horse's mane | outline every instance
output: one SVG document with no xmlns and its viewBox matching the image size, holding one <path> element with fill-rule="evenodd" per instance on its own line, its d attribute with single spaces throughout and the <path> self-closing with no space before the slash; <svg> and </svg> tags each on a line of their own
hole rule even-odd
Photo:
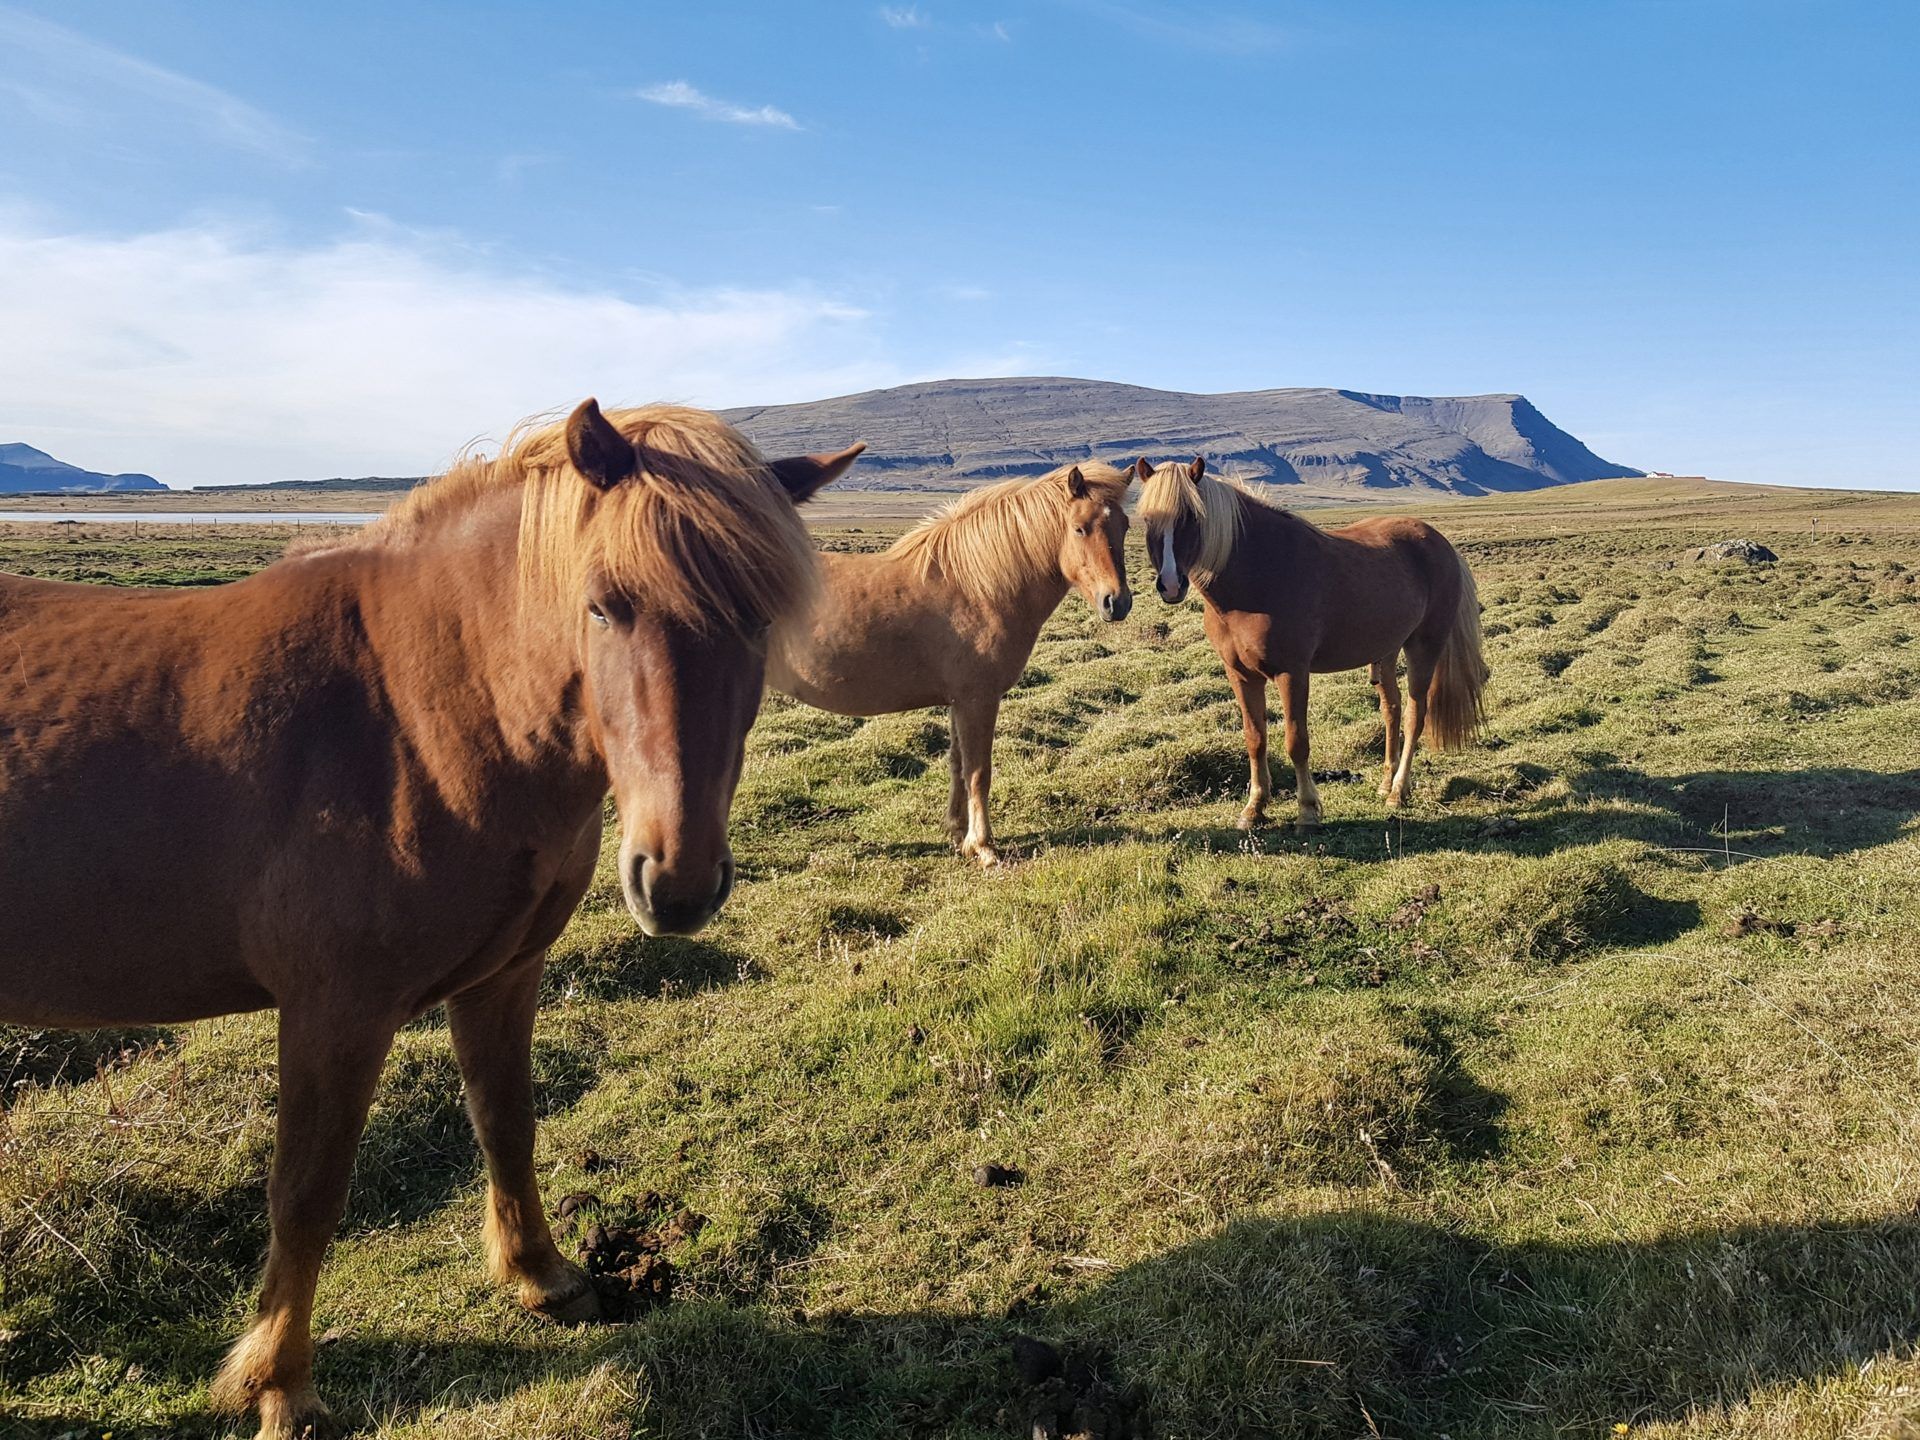
<svg viewBox="0 0 1920 1440">
<path fill-rule="evenodd" d="M 688 408 L 658 405 L 606 412 L 606 419 L 638 448 L 638 473 L 603 492 L 575 473 L 567 456 L 564 421 L 529 420 L 516 427 L 497 456 L 463 458 L 444 474 L 410 493 L 352 540 L 355 545 L 391 545 L 415 542 L 494 493 L 521 486 L 518 561 L 522 593 L 578 607 L 588 573 L 643 599 L 648 608 L 700 629 L 716 624 L 751 631 L 802 604 L 815 582 L 815 553 L 803 524 L 759 452 L 742 434 L 710 413 Z"/>
<path fill-rule="evenodd" d="M 887 553 L 916 561 L 924 573 L 936 569 L 953 579 L 971 598 L 988 602 L 1008 595 L 1056 569 L 1062 537 L 1057 525 L 1050 526 L 1069 501 L 1065 478 L 1073 467 L 1069 464 L 1035 478 L 1014 478 L 977 490 L 940 510 L 896 542 Z M 1128 474 L 1102 462 L 1087 461 L 1078 467 L 1092 494 L 1109 505 L 1122 505 L 1129 482 Z"/>
<path fill-rule="evenodd" d="M 1204 473 L 1196 479 L 1187 464 L 1175 462 L 1158 467 L 1144 483 L 1138 514 L 1143 524 L 1165 529 L 1190 515 L 1199 527 L 1200 547 L 1190 569 L 1203 580 L 1217 575 L 1225 566 L 1238 540 L 1243 522 L 1242 503 L 1264 504 L 1236 481 L 1219 479 Z"/>
</svg>

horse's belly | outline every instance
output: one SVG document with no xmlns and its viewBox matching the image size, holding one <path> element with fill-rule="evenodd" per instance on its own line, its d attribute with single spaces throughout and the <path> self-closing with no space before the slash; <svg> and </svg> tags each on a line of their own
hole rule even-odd
<svg viewBox="0 0 1920 1440">
<path fill-rule="evenodd" d="M 16 890 L 0 915 L 0 1022 L 69 1028 L 181 1022 L 269 1007 L 274 1000 L 242 963 L 226 934 L 196 925 L 191 915 L 139 913 L 116 904 L 110 897 L 51 887 L 24 903 Z"/>
<path fill-rule="evenodd" d="M 1391 655 L 1397 655 L 1422 620 L 1421 613 L 1410 610 L 1403 613 L 1363 613 L 1344 617 L 1342 623 L 1328 627 L 1314 653 L 1311 668 L 1316 673 L 1336 672 L 1366 667 Z"/>
<path fill-rule="evenodd" d="M 769 657 L 768 684 L 777 692 L 830 712 L 854 716 L 872 716 L 953 703 L 955 697 L 948 679 L 953 651 L 959 649 L 950 636 L 931 626 L 871 625 L 862 631 L 836 632 L 821 626 L 808 635 L 791 637 Z"/>
</svg>

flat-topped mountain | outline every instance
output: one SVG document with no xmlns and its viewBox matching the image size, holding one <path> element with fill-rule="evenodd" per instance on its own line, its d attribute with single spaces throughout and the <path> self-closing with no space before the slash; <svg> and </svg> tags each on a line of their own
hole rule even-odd
<svg viewBox="0 0 1920 1440">
<path fill-rule="evenodd" d="M 768 454 L 840 449 L 857 438 L 870 447 L 840 486 L 873 489 L 958 489 L 1090 458 L 1124 466 L 1142 454 L 1157 462 L 1199 454 L 1229 474 L 1297 489 L 1298 496 L 1355 498 L 1406 487 L 1471 495 L 1641 474 L 1602 459 L 1518 395 L 1424 398 L 1310 387 L 1199 395 L 1070 378 L 949 379 L 812 402 L 722 411 Z"/>
<path fill-rule="evenodd" d="M 0 493 L 57 493 L 114 490 L 161 490 L 167 488 L 152 476 L 136 473 L 112 475 L 88 471 L 61 461 L 25 443 L 0 444 Z"/>
</svg>

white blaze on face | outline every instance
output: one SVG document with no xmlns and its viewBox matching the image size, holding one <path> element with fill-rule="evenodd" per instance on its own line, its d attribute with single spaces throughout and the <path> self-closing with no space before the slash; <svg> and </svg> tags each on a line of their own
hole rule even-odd
<svg viewBox="0 0 1920 1440">
<path fill-rule="evenodd" d="M 1179 579 L 1175 556 L 1175 544 L 1174 527 L 1170 525 L 1162 534 L 1163 551 L 1158 580 L 1162 593 L 1170 593 L 1178 588 Z"/>
</svg>

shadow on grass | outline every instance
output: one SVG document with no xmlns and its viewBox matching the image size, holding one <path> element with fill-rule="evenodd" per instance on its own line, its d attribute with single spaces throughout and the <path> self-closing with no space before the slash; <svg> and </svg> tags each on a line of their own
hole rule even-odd
<svg viewBox="0 0 1920 1440">
<path fill-rule="evenodd" d="M 675 937 L 647 937 L 636 931 L 617 942 L 548 961 L 543 987 L 551 996 L 569 992 L 593 1000 L 641 997 L 651 998 L 698 993 L 727 986 L 753 973 L 755 963 L 746 951 L 701 940 Z"/>
<path fill-rule="evenodd" d="M 1485 810 L 1453 811 L 1423 795 L 1403 814 L 1343 814 L 1332 797 L 1324 823 L 1314 831 L 1295 830 L 1290 801 L 1280 797 L 1266 821 L 1249 833 L 1230 827 L 1238 802 L 1221 801 L 1219 823 L 1178 824 L 1066 818 L 1053 830 L 1005 837 L 1008 849 L 1035 853 L 1050 846 L 1169 841 L 1214 852 L 1252 849 L 1277 853 L 1306 850 L 1357 860 L 1444 849 L 1495 850 L 1534 856 L 1600 840 L 1627 839 L 1665 848 L 1774 855 L 1808 853 L 1827 857 L 1873 848 L 1912 834 L 1920 820 L 1920 770 L 1881 772 L 1843 766 L 1780 771 L 1711 770 L 1657 777 L 1603 756 L 1567 770 L 1568 799 L 1530 806 L 1524 792 L 1515 796 L 1515 809 L 1490 815 Z M 1610 807 L 1596 814 L 1572 808 L 1595 801 Z"/>
<path fill-rule="evenodd" d="M 177 1030 L 154 1026 L 73 1031 L 0 1026 L 0 1107 L 5 1107 L 17 1091 L 26 1086 L 50 1087 L 92 1081 L 103 1067 L 110 1070 L 161 1043 L 174 1044 Z"/>
<path fill-rule="evenodd" d="M 1881 772 L 1849 767 L 1818 767 L 1787 771 L 1707 770 L 1672 776 L 1651 776 L 1627 766 L 1603 762 L 1569 776 L 1574 796 L 1649 806 L 1672 817 L 1654 843 L 1687 844 L 1771 854 L 1803 853 L 1837 855 L 1884 845 L 1911 833 L 1920 811 L 1920 770 Z"/>
<path fill-rule="evenodd" d="M 477 1343 L 404 1336 L 353 1335 L 321 1350 L 317 1380 L 339 1414 L 363 1430 L 460 1405 L 498 1403 L 539 1382 L 577 1380 L 604 1365 L 644 1373 L 648 1426 L 666 1435 L 741 1433 L 768 1436 L 1026 1435 L 1036 1408 L 1060 1403 L 1059 1388 L 1035 1388 L 1016 1374 L 1009 1344 L 1016 1334 L 1035 1334 L 1093 1359 L 1092 1369 L 1145 1395 L 1156 1435 L 1333 1437 L 1367 1434 L 1478 1437 L 1607 1433 L 1611 1427 L 1712 1416 L 1774 1387 L 1824 1380 L 1920 1336 L 1920 1222 L 1908 1213 L 1832 1225 L 1766 1225 L 1690 1230 L 1640 1242 L 1500 1244 L 1421 1222 L 1356 1211 L 1283 1221 L 1251 1219 L 1093 1282 L 1066 1278 L 1022 1303 L 1019 1318 L 928 1313 L 793 1312 L 778 1304 L 683 1303 L 629 1327 L 551 1342 L 530 1325 L 523 1339 Z M 58 1416 L 12 1413 L 6 1433 L 39 1440 L 112 1428 L 118 1436 L 227 1434 L 210 1416 L 156 1428 L 124 1413 L 73 1407 Z M 87 1323 L 70 1337 L 86 1353 L 135 1358 Z"/>
</svg>

